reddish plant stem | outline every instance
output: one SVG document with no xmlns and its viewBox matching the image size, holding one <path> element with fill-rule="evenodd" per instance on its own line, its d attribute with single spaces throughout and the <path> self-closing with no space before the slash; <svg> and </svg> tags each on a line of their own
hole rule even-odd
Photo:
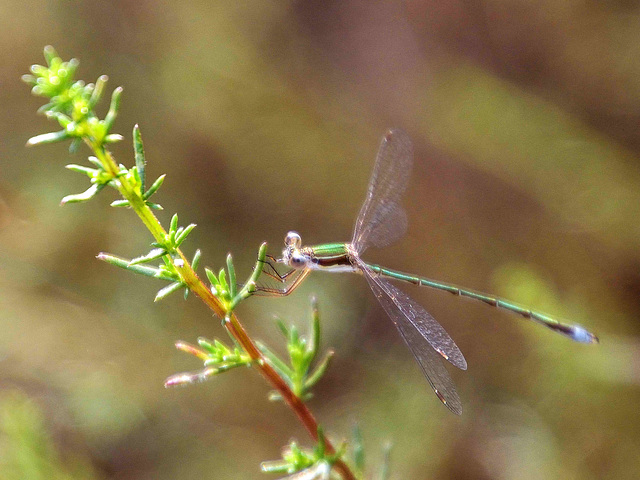
<svg viewBox="0 0 640 480">
<path fill-rule="evenodd" d="M 226 318 L 225 326 L 229 332 L 238 342 L 252 359 L 255 365 L 263 376 L 280 394 L 283 399 L 295 413 L 313 439 L 318 442 L 318 424 L 312 413 L 299 397 L 294 394 L 287 384 L 266 361 L 237 318 L 233 313 L 226 317 L 218 301 L 208 288 L 201 282 L 195 273 L 191 270 L 196 280 L 194 284 L 187 282 L 192 291 L 201 298 L 204 303 L 221 318 Z M 354 475 L 346 464 L 341 460 L 337 460 L 333 466 L 342 476 L 346 480 L 356 480 Z M 335 454 L 335 449 L 329 440 L 324 437 L 325 449 L 330 454 Z"/>
<path fill-rule="evenodd" d="M 258 349 L 234 314 L 228 315 L 220 302 L 199 278 L 182 252 L 178 248 L 177 253 L 182 258 L 182 266 L 174 265 L 180 273 L 183 280 L 190 289 L 219 317 L 225 319 L 225 326 L 230 333 L 248 354 L 264 378 L 278 391 L 285 402 L 295 413 L 315 442 L 319 441 L 318 424 L 312 413 L 299 397 L 295 395 L 288 385 L 269 364 Z M 120 178 L 120 192 L 150 231 L 156 240 L 162 242 L 166 236 L 166 232 L 151 210 L 126 178 Z M 91 141 L 87 141 L 107 170 L 116 176 L 118 171 L 118 167 L 110 152 Z M 344 480 L 356 480 L 356 478 L 344 461 L 337 459 L 333 466 L 342 476 Z M 330 454 L 335 454 L 335 449 L 328 439 L 324 437 L 325 450 Z"/>
</svg>

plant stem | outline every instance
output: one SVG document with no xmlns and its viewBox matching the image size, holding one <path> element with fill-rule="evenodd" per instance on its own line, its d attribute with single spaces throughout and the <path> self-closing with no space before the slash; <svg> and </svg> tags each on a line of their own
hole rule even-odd
<svg viewBox="0 0 640 480">
<path fill-rule="evenodd" d="M 279 393 L 286 403 L 295 413 L 313 439 L 317 442 L 319 438 L 318 433 L 318 424 L 312 413 L 303 401 L 290 389 L 288 385 L 267 362 L 250 337 L 234 313 L 228 315 L 221 303 L 200 279 L 181 250 L 177 248 L 176 252 L 183 262 L 182 266 L 173 264 L 185 283 L 218 317 L 225 319 L 225 327 L 229 333 L 242 347 L 254 362 L 262 375 Z M 167 233 L 159 221 L 128 179 L 124 177 L 118 177 L 118 190 L 158 242 L 164 242 Z M 118 166 L 113 157 L 103 146 L 87 139 L 86 142 L 107 171 L 116 176 L 118 171 Z M 333 466 L 342 476 L 346 480 L 357 480 L 347 465 L 341 460 L 337 460 Z M 324 442 L 327 453 L 334 454 L 336 450 L 325 436 Z"/>
</svg>

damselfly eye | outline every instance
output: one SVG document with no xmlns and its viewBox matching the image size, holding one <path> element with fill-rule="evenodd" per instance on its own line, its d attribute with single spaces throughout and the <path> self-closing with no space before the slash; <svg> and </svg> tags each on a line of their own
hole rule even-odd
<svg viewBox="0 0 640 480">
<path fill-rule="evenodd" d="M 306 266 L 307 261 L 306 257 L 299 253 L 295 253 L 291 256 L 290 261 L 290 266 L 294 268 L 300 268 Z"/>
<path fill-rule="evenodd" d="M 299 234 L 297 232 L 291 231 L 286 235 L 285 240 L 285 245 L 289 247 L 300 248 L 301 244 L 301 238 Z"/>
</svg>

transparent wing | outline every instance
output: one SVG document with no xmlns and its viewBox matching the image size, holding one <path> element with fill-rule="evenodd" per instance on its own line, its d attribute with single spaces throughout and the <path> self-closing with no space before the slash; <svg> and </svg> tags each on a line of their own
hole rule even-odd
<svg viewBox="0 0 640 480">
<path fill-rule="evenodd" d="M 451 411 L 457 414 L 462 414 L 462 405 L 454 384 L 446 369 L 442 363 L 440 357 L 445 358 L 457 367 L 465 370 L 467 366 L 466 360 L 455 343 L 440 324 L 425 310 L 400 290 L 387 281 L 377 276 L 358 258 L 358 263 L 375 295 L 396 326 L 402 337 L 421 367 L 431 386 L 438 397 Z"/>
<path fill-rule="evenodd" d="M 393 304 L 392 312 L 386 311 L 395 322 L 409 325 L 419 333 L 423 343 L 427 343 L 445 359 L 458 368 L 466 370 L 467 364 L 463 355 L 454 341 L 440 324 L 421 306 L 402 291 L 370 269 L 361 259 L 357 258 L 358 268 L 362 270 L 379 300 L 383 301 L 377 292 L 383 291 Z"/>
<path fill-rule="evenodd" d="M 406 189 L 411 172 L 413 160 L 413 149 L 411 141 L 406 133 L 398 129 L 388 131 L 382 139 L 371 178 L 369 184 L 366 198 L 356 221 L 352 243 L 358 253 L 362 253 L 368 246 L 385 247 L 403 236 L 407 227 L 406 215 L 400 204 L 401 197 Z"/>
</svg>

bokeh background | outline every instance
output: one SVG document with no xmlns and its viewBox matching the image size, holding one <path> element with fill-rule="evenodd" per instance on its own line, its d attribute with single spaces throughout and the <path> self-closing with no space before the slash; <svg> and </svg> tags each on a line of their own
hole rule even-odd
<svg viewBox="0 0 640 480">
<path fill-rule="evenodd" d="M 323 322 L 323 346 L 336 349 L 336 359 L 309 404 L 334 440 L 349 438 L 356 422 L 363 432 L 370 478 L 376 478 L 385 444 L 390 441 L 393 479 L 634 479 L 640 476 L 640 58 L 640 6 L 634 1 L 521 0 L 307 1 L 2 1 L 0 9 L 0 479 L 242 479 L 277 478 L 259 472 L 260 461 L 279 458 L 281 447 L 293 439 L 310 446 L 308 437 L 284 405 L 267 402 L 268 385 L 252 370 L 231 372 L 194 387 L 165 390 L 162 381 L 173 373 L 200 368 L 195 359 L 173 349 L 173 341 L 226 336 L 218 321 L 193 297 L 185 303 L 178 294 L 154 305 L 153 298 L 160 284 L 101 263 L 94 256 L 101 251 L 132 257 L 144 252 L 151 238 L 130 211 L 108 207 L 115 193 L 106 191 L 88 204 L 58 207 L 61 197 L 86 189 L 86 179 L 63 168 L 64 164 L 86 162 L 87 150 L 70 157 L 65 144 L 24 149 L 28 137 L 56 128 L 34 112 L 42 104 L 18 78 L 34 63 L 43 63 L 42 46 L 52 43 L 64 58 L 80 58 L 79 77 L 91 82 L 106 72 L 110 87 L 125 86 L 122 108 L 115 130 L 127 138 L 112 149 L 120 163 L 132 164 L 131 128 L 141 124 L 151 176 L 169 175 L 157 198 L 166 208 L 159 216 L 165 223 L 177 211 L 183 224 L 198 223 L 184 251 L 203 250 L 203 264 L 219 269 L 232 251 L 241 276 L 248 275 L 262 240 L 277 255 L 286 231 L 296 228 L 307 243 L 348 240 L 364 194 L 379 141 L 388 126 L 403 127 L 415 141 L 416 159 L 406 204 L 410 221 L 407 238 L 390 248 L 367 251 L 369 260 L 499 295 L 582 324 L 600 335 L 600 346 L 582 346 L 509 314 L 438 292 L 407 288 L 445 327 L 466 355 L 470 370 L 451 372 L 465 406 L 464 416 L 456 417 L 442 407 L 362 278 L 317 273 L 288 299 L 252 298 L 238 310 L 251 335 L 281 348 L 275 314 L 305 329 L 310 315 L 309 297 L 318 296 Z"/>
</svg>

